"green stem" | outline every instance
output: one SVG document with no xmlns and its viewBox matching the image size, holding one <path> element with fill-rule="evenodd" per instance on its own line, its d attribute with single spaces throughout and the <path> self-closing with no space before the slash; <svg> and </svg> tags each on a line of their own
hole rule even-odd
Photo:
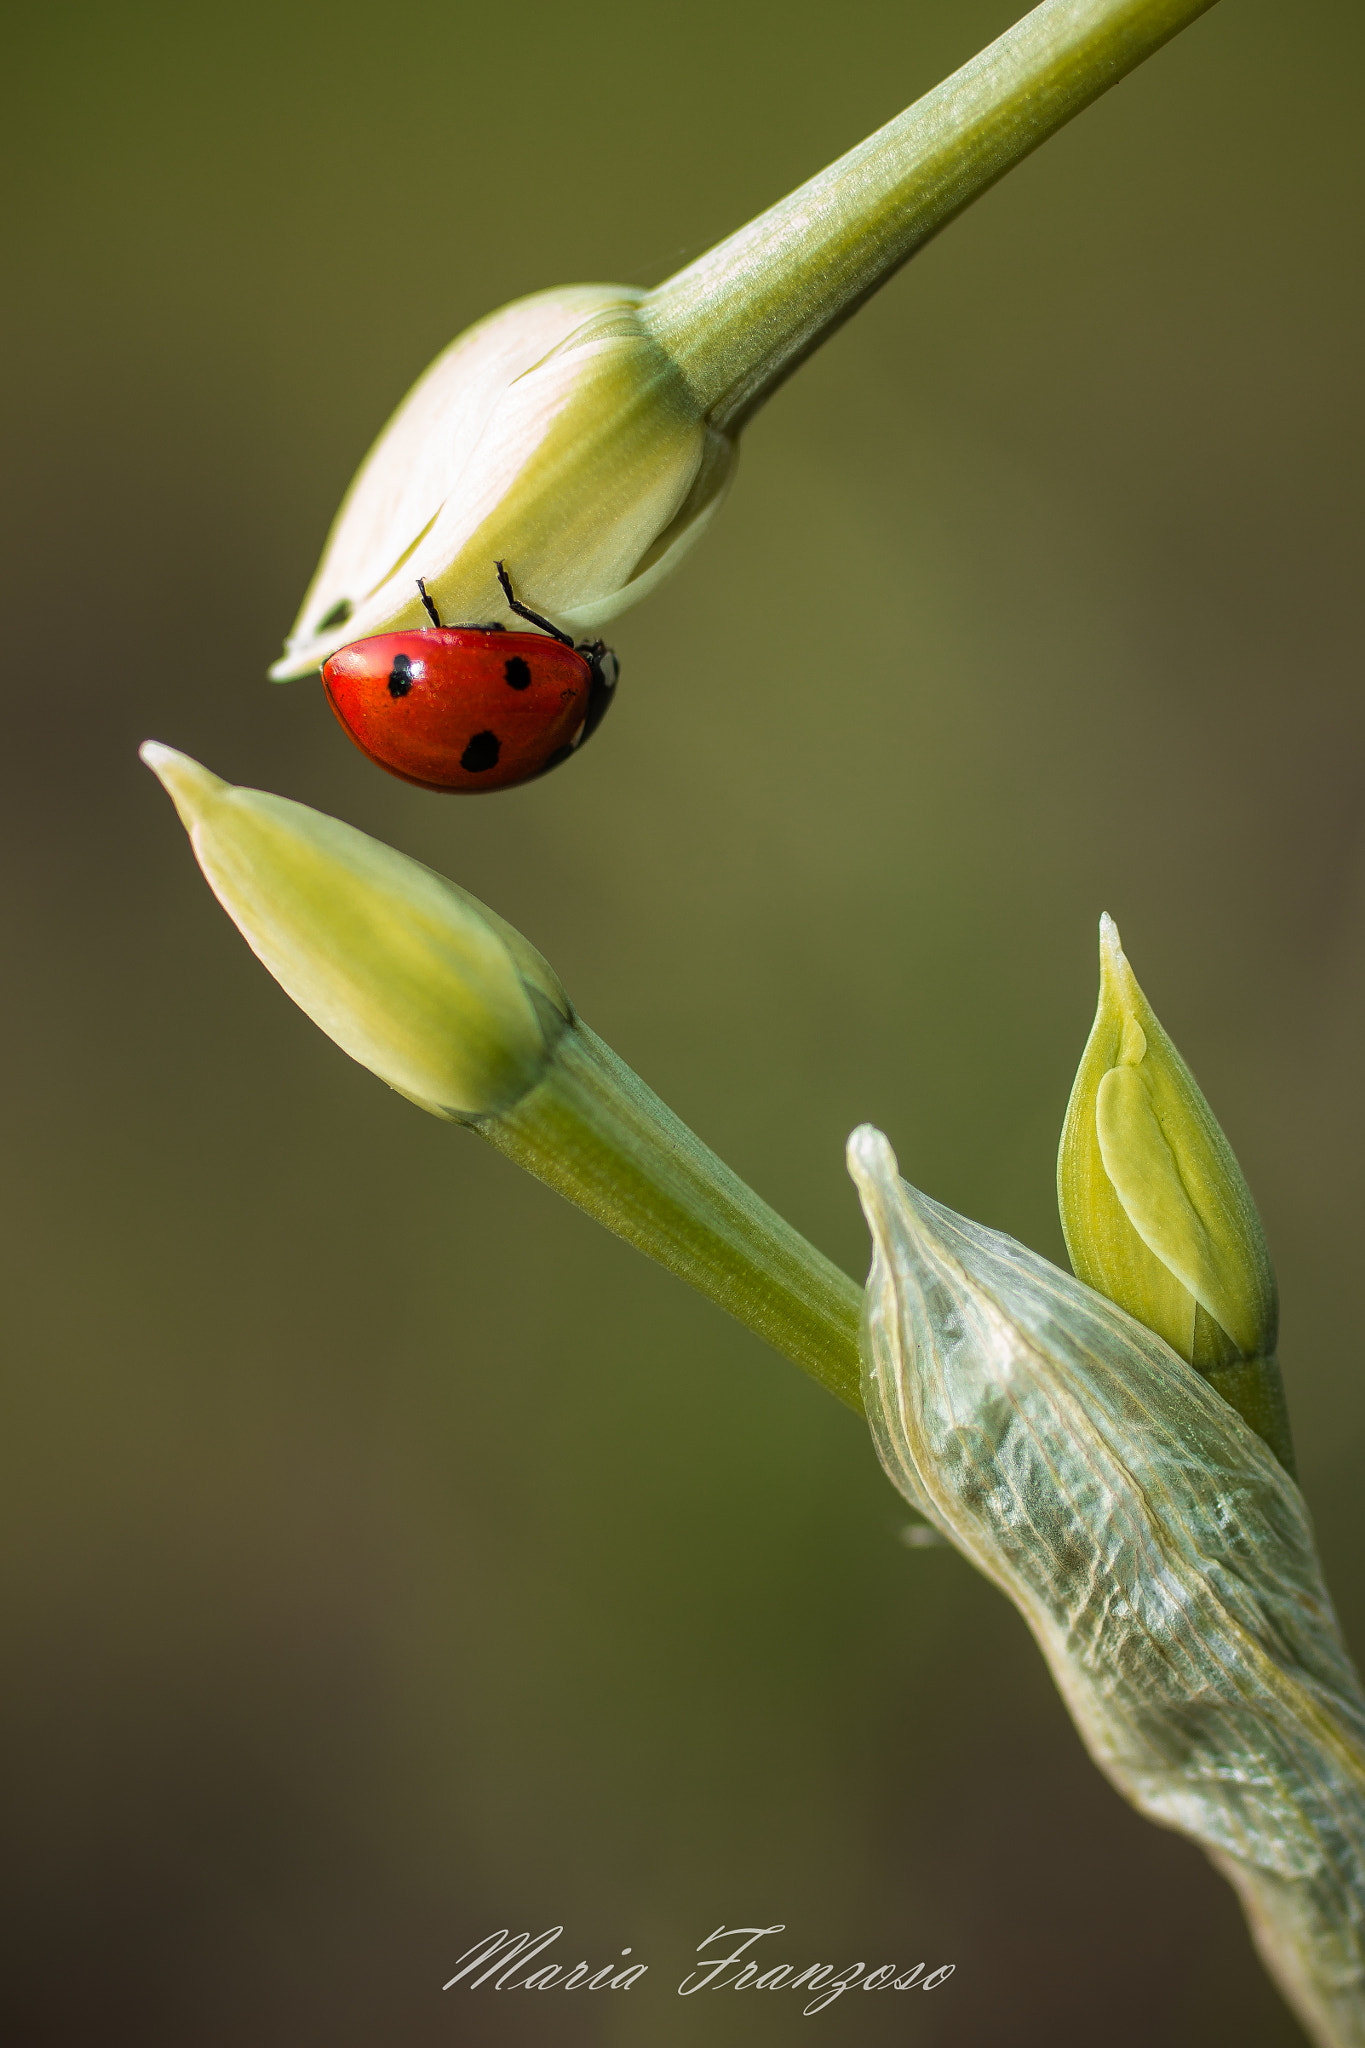
<svg viewBox="0 0 1365 2048">
<path fill-rule="evenodd" d="M 1001 38 L 876 134 L 648 296 L 640 310 L 685 377 L 714 426 L 733 433 L 798 365 L 928 240 L 1037 146 L 1207 9 L 1215 0 L 1045 0 Z"/>
<path fill-rule="evenodd" d="M 1235 1360 L 1225 1364 L 1195 1364 L 1195 1370 L 1233 1407 L 1274 1453 L 1291 1478 L 1297 1478 L 1290 1423 L 1278 1359 L 1274 1356 Z"/>
<path fill-rule="evenodd" d="M 561 1037 L 546 1075 L 509 1112 L 475 1121 L 473 1127 L 496 1148 L 732 1314 L 860 1414 L 858 1335 L 863 1290 L 806 1241 L 726 1167 L 595 1034 L 578 1022 Z"/>
</svg>

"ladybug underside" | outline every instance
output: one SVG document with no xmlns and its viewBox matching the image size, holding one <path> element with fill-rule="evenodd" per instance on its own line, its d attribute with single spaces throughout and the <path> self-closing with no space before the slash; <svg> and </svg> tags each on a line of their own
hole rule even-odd
<svg viewBox="0 0 1365 2048">
<path fill-rule="evenodd" d="M 403 779 L 433 789 L 475 792 L 508 787 L 541 774 L 568 756 L 585 733 L 596 671 L 585 654 L 543 634 L 442 627 L 380 635 L 338 651 L 323 668 L 324 685 L 335 713 L 356 744 L 379 765 Z"/>
</svg>

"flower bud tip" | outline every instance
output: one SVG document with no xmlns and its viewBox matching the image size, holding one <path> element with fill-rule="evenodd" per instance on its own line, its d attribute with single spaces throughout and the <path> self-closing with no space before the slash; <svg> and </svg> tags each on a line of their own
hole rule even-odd
<svg viewBox="0 0 1365 2048">
<path fill-rule="evenodd" d="M 1136 987 L 1135 977 L 1122 945 L 1121 936 L 1115 920 L 1105 911 L 1101 916 L 1099 926 L 1099 943 L 1101 988 L 1116 997 L 1121 992 L 1129 997 L 1131 1008 L 1131 996 Z"/>
<path fill-rule="evenodd" d="M 869 1123 L 864 1123 L 855 1128 L 847 1140 L 846 1154 L 849 1171 L 855 1179 L 864 1178 L 878 1171 L 896 1167 L 895 1157 L 888 1139 L 877 1127 Z"/>
<path fill-rule="evenodd" d="M 158 741 L 147 740 L 139 747 L 139 758 L 157 777 L 170 796 L 186 829 L 190 831 L 206 800 L 229 785 L 190 757 Z"/>
<path fill-rule="evenodd" d="M 886 1236 L 890 1226 L 884 1199 L 885 1189 L 899 1185 L 900 1173 L 897 1157 L 886 1135 L 874 1125 L 866 1123 L 855 1128 L 846 1142 L 846 1168 L 854 1184 L 874 1238 L 874 1245 Z M 916 1199 L 915 1191 L 905 1186 L 905 1197 L 913 1207 Z"/>
</svg>

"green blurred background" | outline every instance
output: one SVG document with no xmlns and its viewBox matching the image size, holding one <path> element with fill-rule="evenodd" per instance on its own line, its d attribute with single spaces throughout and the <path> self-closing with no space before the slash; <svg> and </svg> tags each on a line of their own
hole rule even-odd
<svg viewBox="0 0 1365 2048">
<path fill-rule="evenodd" d="M 458 329 L 504 300 L 564 280 L 656 281 L 884 121 L 1011 22 L 1018 0 L 697 0 L 688 8 L 248 5 L 46 7 L 10 24 L 5 235 L 3 1269 L 9 1364 L 3 1451 L 8 2038 L 202 2048 L 422 2048 L 435 2043 L 926 2043 L 1292 2043 L 1297 2032 L 1254 1962 L 1232 1898 L 1192 1848 L 1133 1817 L 1087 1762 L 1020 1620 L 955 1554 L 906 1550 L 903 1513 L 855 1419 L 739 1329 L 464 1134 L 422 1116 L 331 1047 L 263 974 L 208 895 L 167 801 L 133 755 L 146 734 L 351 820 L 458 878 L 543 948 L 592 1023 L 745 1177 L 855 1274 L 867 1250 L 841 1147 L 855 1121 L 884 1126 L 912 1180 L 1057 1258 L 1053 1147 L 1094 1002 L 1096 918 L 1111 910 L 1147 990 L 1221 1115 L 1262 1205 L 1285 1300 L 1283 1353 L 1304 1479 L 1347 1630 L 1365 1647 L 1360 1329 L 1365 875 L 1361 844 L 1359 99 L 1365 20 L 1349 0 L 1219 6 L 956 223 L 785 389 L 750 430 L 732 502 L 673 583 L 613 629 L 625 675 L 616 712 L 585 757 L 543 784 L 480 802 L 436 798 L 380 776 L 346 741 L 313 683 L 264 683 L 352 469 L 405 388 Z M 691 1952 L 717 1924 L 783 1922 L 771 1959 L 956 1962 L 948 1987 L 800 2016 L 794 2001 L 675 1996 Z M 438 1989 L 481 1934 L 563 1922 L 572 1953 L 652 1964 L 630 1994 L 551 2000 Z"/>
</svg>

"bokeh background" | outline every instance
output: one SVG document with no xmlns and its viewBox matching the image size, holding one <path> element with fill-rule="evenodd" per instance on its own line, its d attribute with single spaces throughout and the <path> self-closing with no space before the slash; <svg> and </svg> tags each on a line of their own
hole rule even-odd
<svg viewBox="0 0 1365 2048">
<path fill-rule="evenodd" d="M 855 1274 L 867 1248 L 841 1145 L 869 1117 L 934 1195 L 1058 1258 L 1053 1147 L 1094 1002 L 1096 917 L 1111 910 L 1148 991 L 1226 1124 L 1262 1206 L 1282 1285 L 1286 1369 L 1304 1479 L 1348 1633 L 1365 1649 L 1361 1285 L 1365 888 L 1360 809 L 1360 90 L 1365 20 L 1350 0 L 1219 6 L 951 227 L 786 388 L 751 428 L 732 501 L 680 575 L 613 631 L 625 676 L 614 716 L 582 759 L 541 785 L 482 801 L 435 798 L 383 777 L 349 746 L 314 685 L 264 682 L 352 469 L 407 386 L 459 328 L 504 300 L 564 280 L 656 281 L 862 137 L 1010 23 L 1019 0 L 698 0 L 676 11 L 614 5 L 56 5 L 10 22 L 5 123 L 3 617 L 3 1495 L 6 2033 L 13 2042 L 189 2048 L 424 2048 L 437 2044 L 912 2043 L 1292 2043 L 1297 2030 L 1255 1964 L 1231 1896 L 1190 1847 L 1133 1817 L 1088 1764 L 1019 1619 L 954 1553 L 913 1551 L 863 1429 L 794 1369 L 466 1135 L 420 1115 L 328 1044 L 263 974 L 209 897 L 168 803 L 133 755 L 146 734 L 357 823 L 457 878 L 522 928 L 556 965 L 590 1022 L 752 1183 Z M 672 1989 L 714 1926 L 785 1922 L 771 1959 L 957 1963 L 945 1989 L 826 2010 Z M 480 1935 L 564 1923 L 573 1954 L 651 1963 L 632 1993 L 573 2001 L 438 1989 Z"/>
</svg>

